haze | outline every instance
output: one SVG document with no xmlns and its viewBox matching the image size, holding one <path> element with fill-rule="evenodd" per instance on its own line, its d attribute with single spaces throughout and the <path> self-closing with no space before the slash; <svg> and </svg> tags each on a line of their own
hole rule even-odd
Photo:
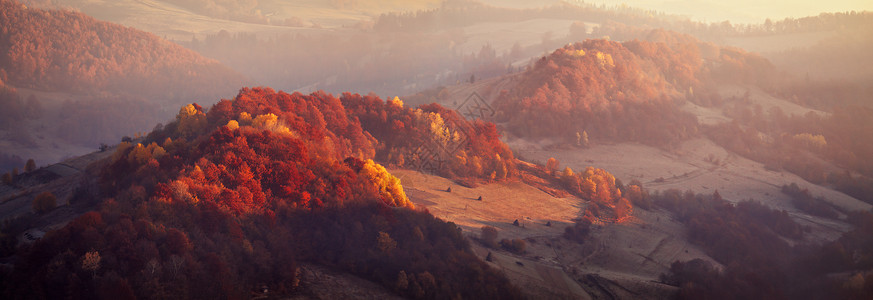
<svg viewBox="0 0 873 300">
<path fill-rule="evenodd" d="M 713 1 L 401 0 L 239 0 L 0 0 L 0 299 L 150 299 L 185 298 L 334 299 L 873 299 L 873 50 L 873 2 Z"/>
<path fill-rule="evenodd" d="M 831 13 L 840 12 L 873 10 L 873 1 L 861 0 L 843 0 L 827 1 L 805 0 L 782 0 L 778 1 L 768 0 L 763 1 L 747 0 L 730 1 L 696 0 L 655 1 L 647 0 L 591 0 L 582 2 L 595 5 L 618 6 L 623 4 L 628 6 L 653 10 L 670 14 L 675 14 L 687 16 L 694 20 L 709 22 L 719 22 L 727 20 L 733 23 L 761 23 L 767 19 L 776 20 L 787 18 L 797 18 L 816 15 L 827 12 Z"/>
</svg>

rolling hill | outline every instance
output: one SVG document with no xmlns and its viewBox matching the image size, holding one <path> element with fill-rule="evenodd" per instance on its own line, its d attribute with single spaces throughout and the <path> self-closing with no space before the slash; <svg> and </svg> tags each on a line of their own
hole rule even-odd
<svg viewBox="0 0 873 300">
<path fill-rule="evenodd" d="M 57 161 L 64 157 L 86 153 L 82 148 L 94 149 L 101 143 L 115 142 L 123 136 L 146 131 L 172 117 L 172 111 L 181 104 L 198 99 L 205 103 L 233 93 L 247 81 L 244 77 L 217 62 L 151 34 L 123 26 L 100 21 L 80 13 L 68 11 L 32 9 L 14 1 L 5 0 L 0 3 L 3 15 L 0 19 L 0 82 L 8 92 L 0 99 L 6 108 L 3 114 L 13 116 L 2 123 L 3 154 L 36 159 L 40 165 Z M 2 165 L 7 170 L 14 166 Z"/>
<path fill-rule="evenodd" d="M 562 4 L 540 9 L 514 1 L 512 9 L 462 1 L 412 13 L 385 13 L 354 30 L 341 25 L 379 10 L 362 2 L 298 3 L 334 19 L 338 27 L 297 29 L 320 34 L 262 40 L 256 35 L 290 26 L 317 26 L 295 18 L 282 25 L 252 7 L 280 4 L 265 0 L 221 6 L 211 1 L 145 1 L 148 12 L 204 18 L 191 24 L 225 24 L 260 30 L 258 34 L 220 32 L 188 45 L 232 57 L 250 51 L 284 78 L 328 77 L 307 87 L 357 85 L 414 91 L 423 82 L 456 83 L 402 98 L 381 98 L 375 95 L 284 92 L 265 87 L 241 88 L 232 99 L 218 101 L 241 77 L 212 61 L 152 35 L 94 20 L 78 13 L 39 10 L 0 0 L 17 22 L 4 23 L 2 36 L 11 45 L 3 63 L 16 73 L 0 77 L 0 99 L 4 105 L 2 149 L 71 149 L 57 141 L 97 143 L 100 129 L 106 135 L 155 124 L 152 116 L 183 106 L 171 121 L 98 152 L 27 172 L 5 174 L 0 189 L 0 291 L 10 298 L 390 298 L 753 299 L 869 298 L 873 279 L 873 163 L 866 158 L 873 153 L 873 112 L 865 102 L 864 73 L 850 75 L 861 83 L 829 82 L 789 71 L 756 53 L 706 42 L 685 34 L 616 23 L 608 17 L 673 26 L 717 38 L 776 33 L 761 26 L 706 26 L 631 9 L 606 12 L 591 7 Z M 265 54 L 292 46 L 325 56 L 290 68 Z M 525 31 L 524 44 L 504 38 L 472 55 L 458 54 L 500 28 Z M 833 41 L 854 46 L 843 52 L 826 45 L 791 53 L 792 59 L 858 51 L 864 45 L 847 39 Z M 552 50 L 560 41 L 607 34 L 626 41 L 587 39 Z M 596 29 L 577 21 L 580 12 L 600 16 Z M 378 73 L 378 61 L 396 62 L 397 72 Z M 543 34 L 538 44 L 530 40 L 553 26 L 561 27 L 559 38 Z M 395 44 L 371 44 L 369 38 L 388 33 Z M 783 32 L 800 23 L 787 20 L 776 24 Z M 539 48 L 551 50 L 540 58 L 524 63 Z M 343 7 L 357 7 L 364 15 L 343 15 Z M 21 165 L 21 156 L 2 155 L 0 159 Z M 47 35 L 50 39 L 26 39 L 22 33 Z M 423 1 L 406 3 L 412 8 L 434 4 Z M 430 74 L 446 61 L 454 67 Z M 853 13 L 835 19 L 864 19 Z M 69 46 L 79 39 L 92 47 Z M 392 49 L 380 57 L 373 49 Z M 433 47 L 450 42 L 454 49 Z M 489 22 L 471 21 L 474 14 Z"/>
<path fill-rule="evenodd" d="M 399 180 L 372 159 L 378 142 L 342 104 L 364 100 L 345 94 L 343 101 L 327 94 L 289 94 L 265 88 L 243 89 L 234 99 L 220 101 L 207 111 L 194 104 L 183 107 L 174 121 L 148 135 L 141 143 L 122 142 L 111 155 L 92 165 L 99 177 L 91 194 L 80 195 L 71 203 L 100 203 L 97 207 L 16 253 L 14 270 L 3 273 L 3 293 L 12 297 L 55 297 L 72 294 L 74 298 L 161 298 L 171 295 L 185 298 L 246 297 L 250 295 L 280 297 L 321 293 L 316 291 L 309 292 L 299 265 L 306 263 L 326 266 L 371 280 L 400 295 L 415 298 L 516 298 L 522 296 L 501 274 L 478 259 L 456 225 L 435 218 L 425 210 L 417 210 L 405 194 Z M 431 118 L 408 124 L 410 130 L 421 135 L 438 134 L 438 114 L 430 114 Z M 397 105 L 375 99 L 384 105 Z"/>
</svg>

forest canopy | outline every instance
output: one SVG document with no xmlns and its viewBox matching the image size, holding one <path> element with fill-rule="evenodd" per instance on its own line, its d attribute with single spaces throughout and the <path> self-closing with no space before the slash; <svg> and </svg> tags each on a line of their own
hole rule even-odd
<svg viewBox="0 0 873 300">
<path fill-rule="evenodd" d="M 100 200 L 99 209 L 86 213 L 32 245 L 18 249 L 20 257 L 11 273 L 0 273 L 2 293 L 11 297 L 136 298 L 164 298 L 171 295 L 186 298 L 246 297 L 265 286 L 278 298 L 306 292 L 300 286 L 300 268 L 307 263 L 322 264 L 369 279 L 404 297 L 434 299 L 457 297 L 515 299 L 521 294 L 508 280 L 476 257 L 457 226 L 435 218 L 425 210 L 416 210 L 405 194 L 399 180 L 374 160 L 379 143 L 343 105 L 342 101 L 326 93 L 290 94 L 265 88 L 243 88 L 234 99 L 220 101 L 208 110 L 194 103 L 181 108 L 174 121 L 150 133 L 141 143 L 122 142 L 102 165 L 99 194 L 89 195 Z M 435 114 L 428 122 L 407 124 L 412 133 L 433 134 Z M 375 97 L 372 104 L 398 105 L 397 101 L 385 102 Z M 398 140 L 382 131 L 380 137 Z M 406 115 L 412 111 L 392 112 Z"/>
</svg>

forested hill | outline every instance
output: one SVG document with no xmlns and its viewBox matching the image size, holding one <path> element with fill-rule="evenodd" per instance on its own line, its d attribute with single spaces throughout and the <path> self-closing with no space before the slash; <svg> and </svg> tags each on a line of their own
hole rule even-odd
<svg viewBox="0 0 873 300">
<path fill-rule="evenodd" d="M 0 0 L 0 75 L 8 84 L 21 88 L 82 93 L 93 93 L 104 92 L 152 97 L 160 97 L 165 101 L 207 96 L 215 98 L 233 93 L 243 82 L 242 76 L 213 60 L 205 58 L 196 53 L 146 32 L 98 20 L 80 13 L 68 11 L 31 9 L 13 0 Z"/>
<path fill-rule="evenodd" d="M 100 193 L 78 193 L 71 204 L 94 203 L 99 207 L 31 245 L 19 248 L 14 270 L 0 271 L 0 290 L 10 298 L 159 299 L 171 297 L 205 299 L 306 295 L 306 282 L 300 282 L 300 263 L 323 265 L 372 280 L 403 297 L 433 299 L 515 299 L 521 294 L 504 276 L 478 259 L 456 225 L 435 218 L 425 210 L 416 210 L 403 191 L 400 181 L 373 159 L 395 140 L 411 137 L 432 139 L 443 136 L 449 126 L 461 125 L 494 130 L 492 126 L 471 124 L 459 119 L 445 123 L 439 113 L 403 107 L 402 102 L 345 94 L 341 100 L 325 93 L 289 94 L 265 88 L 243 89 L 233 100 L 222 100 L 207 110 L 193 103 L 182 108 L 174 121 L 150 133 L 141 144 L 121 143 L 113 155 L 101 163 L 99 186 Z M 357 120 L 369 109 L 402 130 L 380 129 Z M 472 140 L 503 146 L 495 136 L 470 134 Z M 430 110 L 444 110 L 436 104 Z M 354 112 L 344 107 L 356 105 Z M 472 149 L 471 154 L 484 155 Z"/>
<path fill-rule="evenodd" d="M 0 156 L 12 159 L 0 159 L 0 167 L 4 172 L 21 167 L 24 160 L 32 158 L 40 165 L 54 163 L 65 157 L 79 156 L 103 143 L 114 144 L 124 136 L 134 136 L 170 119 L 180 105 L 195 101 L 207 104 L 232 95 L 248 82 L 244 76 L 217 62 L 149 33 L 95 19 L 78 12 L 29 8 L 14 0 L 0 0 L 0 90 L 0 103 L 2 107 L 0 127 Z"/>
<path fill-rule="evenodd" d="M 765 58 L 737 49 L 725 48 L 699 41 L 690 36 L 662 30 L 650 30 L 646 39 L 621 42 L 599 39 L 593 39 L 565 46 L 542 58 L 521 75 L 512 87 L 495 100 L 499 122 L 506 122 L 508 130 L 518 135 L 532 137 L 558 137 L 570 141 L 576 139 L 577 133 L 586 132 L 598 140 L 635 141 L 658 145 L 667 145 L 697 134 L 699 125 L 693 116 L 678 109 L 679 104 L 687 100 L 707 107 L 720 100 L 716 92 L 718 83 L 752 84 L 766 86 L 771 82 L 776 71 Z"/>
</svg>

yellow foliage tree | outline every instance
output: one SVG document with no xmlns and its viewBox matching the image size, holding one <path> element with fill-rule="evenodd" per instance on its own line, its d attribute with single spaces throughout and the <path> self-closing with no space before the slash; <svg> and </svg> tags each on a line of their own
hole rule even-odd
<svg viewBox="0 0 873 300">
<path fill-rule="evenodd" d="M 388 104 L 394 106 L 399 107 L 397 108 L 402 108 L 404 104 L 402 100 L 395 96 L 394 98 L 388 101 Z"/>
<path fill-rule="evenodd" d="M 238 120 L 240 124 L 245 125 L 251 125 L 252 119 L 251 115 L 249 113 L 245 112 L 241 112 Z"/>
<path fill-rule="evenodd" d="M 550 175 L 554 176 L 556 171 L 558 170 L 559 164 L 558 160 L 552 157 L 551 157 L 547 160 L 546 167 L 546 168 Z"/>
<path fill-rule="evenodd" d="M 226 126 L 231 131 L 238 129 L 239 128 L 239 124 L 238 121 L 234 120 L 229 120 Z"/>
<path fill-rule="evenodd" d="M 193 104 L 189 104 L 189 105 L 182 107 L 176 118 L 178 122 L 177 132 L 184 137 L 192 137 L 196 135 L 206 127 L 207 123 L 206 117 L 204 113 L 196 109 Z"/>
<path fill-rule="evenodd" d="M 823 149 L 827 146 L 827 142 L 824 136 L 819 134 L 820 135 L 814 135 L 807 133 L 800 134 L 793 135 L 793 139 L 807 147 L 812 148 L 818 150 Z"/>
<path fill-rule="evenodd" d="M 590 200 L 594 198 L 596 194 L 597 190 L 597 186 L 596 183 L 589 178 L 585 178 L 580 182 L 582 193 Z"/>
<path fill-rule="evenodd" d="M 275 127 L 278 123 L 278 116 L 269 112 L 268 114 L 258 115 L 252 122 L 252 126 L 262 129 L 271 129 Z"/>
<path fill-rule="evenodd" d="M 280 124 L 279 120 L 277 115 L 270 113 L 267 114 L 256 116 L 252 122 L 252 126 L 261 129 L 270 130 L 278 133 L 287 134 L 293 134 L 290 129 Z"/>
<path fill-rule="evenodd" d="M 572 169 L 568 166 L 567 168 L 566 166 L 563 172 L 563 176 L 566 177 L 573 177 L 575 173 L 574 173 Z"/>
<path fill-rule="evenodd" d="M 414 112 L 416 126 L 425 126 L 430 129 L 431 136 L 430 138 L 432 142 L 441 145 L 448 145 L 454 143 L 459 143 L 461 140 L 461 136 L 458 132 L 451 129 L 446 125 L 444 119 L 437 113 L 429 112 L 425 112 L 417 108 Z"/>
<path fill-rule="evenodd" d="M 382 166 L 369 159 L 365 163 L 361 171 L 362 176 L 370 181 L 378 190 L 383 202 L 391 206 L 402 207 L 415 208 L 413 203 L 406 196 L 399 179 L 392 175 Z"/>
<path fill-rule="evenodd" d="M 145 164 L 152 158 L 149 150 L 141 144 L 137 144 L 128 156 L 128 160 L 133 164 L 137 164 L 141 165 Z"/>
<path fill-rule="evenodd" d="M 607 53 L 603 53 L 598 51 L 596 54 L 596 57 L 603 68 L 604 67 L 608 66 L 610 67 L 614 67 L 614 61 L 611 55 Z"/>
<path fill-rule="evenodd" d="M 123 157 L 126 153 L 128 149 L 132 147 L 131 143 L 127 142 L 121 142 L 117 147 L 115 152 L 113 153 L 112 158 L 112 162 L 117 161 Z"/>
</svg>

